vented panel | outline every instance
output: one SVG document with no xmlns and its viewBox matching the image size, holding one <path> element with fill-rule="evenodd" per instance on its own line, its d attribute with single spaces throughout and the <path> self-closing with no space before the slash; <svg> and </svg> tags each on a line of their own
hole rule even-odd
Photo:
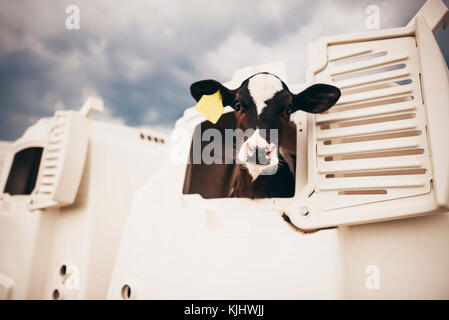
<svg viewBox="0 0 449 320">
<path fill-rule="evenodd" d="M 68 114 L 60 112 L 54 116 L 54 124 L 50 131 L 48 143 L 43 157 L 39 182 L 36 191 L 36 197 L 35 201 L 44 202 L 51 201 L 55 193 L 58 173 L 62 165 L 63 151 L 64 149 L 63 144 L 67 135 L 68 119 Z"/>
<path fill-rule="evenodd" d="M 426 132 L 426 115 L 421 94 L 419 67 L 415 40 L 412 36 L 401 38 L 363 42 L 355 44 L 332 45 L 328 47 L 328 66 L 315 78 L 316 82 L 325 82 L 333 84 L 341 89 L 342 96 L 337 104 L 327 112 L 316 116 L 315 136 L 316 148 L 316 182 L 321 206 L 323 210 L 327 210 L 429 193 L 432 174 Z"/>
<path fill-rule="evenodd" d="M 37 185 L 30 204 L 30 209 L 41 209 L 50 207 L 67 205 L 73 203 L 78 189 L 84 165 L 87 150 L 88 128 L 88 120 L 76 112 L 70 111 L 57 111 L 54 117 L 48 140 L 41 163 Z"/>
</svg>

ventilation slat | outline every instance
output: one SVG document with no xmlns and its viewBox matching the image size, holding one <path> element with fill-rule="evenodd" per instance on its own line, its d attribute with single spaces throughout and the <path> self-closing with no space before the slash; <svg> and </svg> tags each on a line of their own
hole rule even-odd
<svg viewBox="0 0 449 320">
<path fill-rule="evenodd" d="M 45 200 L 49 198 L 47 197 L 51 197 L 51 192 L 47 192 L 39 191 L 37 193 L 38 197 L 35 199 L 39 199 L 39 201 Z"/>
<path fill-rule="evenodd" d="M 386 132 L 407 129 L 412 129 L 417 127 L 417 122 L 415 118 L 411 119 L 401 120 L 382 123 L 376 123 L 364 125 L 347 127 L 330 129 L 325 130 L 319 129 L 317 131 L 317 139 L 321 140 L 325 139 L 329 139 L 352 136 L 365 134 L 369 134 Z"/>
<path fill-rule="evenodd" d="M 411 137 L 395 139 L 391 139 L 374 141 L 369 141 L 349 143 L 330 145 L 326 145 L 318 144 L 317 152 L 319 156 L 328 156 L 340 154 L 348 154 L 360 152 L 381 151 L 386 150 L 390 150 L 402 148 L 407 148 L 418 147 L 420 143 L 420 137 L 414 136 L 416 137 Z"/>
<path fill-rule="evenodd" d="M 417 107 L 411 102 L 405 102 L 403 103 L 391 104 L 364 108 L 346 111 L 328 113 L 326 114 L 316 114 L 316 120 L 318 124 L 334 121 L 353 119 L 364 117 L 379 115 L 397 112 L 413 110 Z"/>
<path fill-rule="evenodd" d="M 40 183 L 43 185 L 54 185 L 56 180 L 54 176 L 49 177 L 45 176 L 41 179 Z"/>
<path fill-rule="evenodd" d="M 42 171 L 42 175 L 45 176 L 53 176 L 57 174 L 57 169 L 55 168 L 44 168 Z"/>
<path fill-rule="evenodd" d="M 369 68 L 402 61 L 408 59 L 408 55 L 404 55 L 392 56 L 389 55 L 381 57 L 375 58 L 368 60 L 357 62 L 351 64 L 338 66 L 330 66 L 329 70 L 331 76 L 335 76 L 348 73 L 357 71 Z"/>
<path fill-rule="evenodd" d="M 372 52 L 372 50 L 368 49 L 362 49 L 358 50 L 355 50 L 349 53 L 346 50 L 340 53 L 329 53 L 329 61 L 343 60 L 344 59 L 353 57 L 358 56 L 363 54 L 367 54 Z"/>
<path fill-rule="evenodd" d="M 401 68 L 403 69 L 396 70 L 386 71 L 375 74 L 366 75 L 349 79 L 339 81 L 335 81 L 335 83 L 340 89 L 344 89 L 356 86 L 365 85 L 379 82 L 392 79 L 395 79 L 408 76 L 410 72 L 408 68 Z"/>
<path fill-rule="evenodd" d="M 60 157 L 60 152 L 59 150 L 55 151 L 46 150 L 45 157 L 46 160 L 52 160 L 59 159 Z"/>
<path fill-rule="evenodd" d="M 63 132 L 57 133 L 59 132 L 54 131 L 50 134 L 50 138 L 49 139 L 53 141 L 61 138 L 63 134 Z"/>
<path fill-rule="evenodd" d="M 384 157 L 384 158 L 355 159 L 351 160 L 326 161 L 322 158 L 319 159 L 318 169 L 321 174 L 347 172 L 387 169 L 408 168 L 415 168 L 423 166 L 423 155 L 412 155 L 410 156 Z"/>
<path fill-rule="evenodd" d="M 50 160 L 46 160 L 44 163 L 44 168 L 53 168 L 57 166 L 58 165 L 58 161 Z"/>
<path fill-rule="evenodd" d="M 59 158 L 60 156 L 60 151 L 58 150 L 53 151 L 47 150 L 46 155 L 45 153 L 45 158 L 48 159 L 52 159 Z"/>
<path fill-rule="evenodd" d="M 360 189 L 391 188 L 414 187 L 422 187 L 426 182 L 426 177 L 422 175 L 410 175 L 406 176 L 384 177 L 367 177 L 345 178 L 339 178 L 329 179 L 325 182 L 320 185 L 319 190 L 324 191 L 343 190 Z"/>
<path fill-rule="evenodd" d="M 59 152 L 61 150 L 61 146 L 55 145 L 48 145 L 46 148 L 47 152 Z"/>
<path fill-rule="evenodd" d="M 51 139 L 53 138 L 51 136 L 48 143 L 50 145 L 58 145 L 62 144 L 63 140 L 63 138 L 61 137 Z"/>
<path fill-rule="evenodd" d="M 53 154 L 55 155 L 49 154 L 47 152 L 47 154 L 45 158 L 45 162 L 48 163 L 50 161 L 57 161 L 59 159 L 59 155 L 57 154 Z"/>
<path fill-rule="evenodd" d="M 55 136 L 65 133 L 66 129 L 65 131 L 65 127 L 60 127 L 56 128 L 56 129 L 52 131 L 52 134 L 57 135 Z"/>
<path fill-rule="evenodd" d="M 394 96 L 413 92 L 413 85 L 397 85 L 392 87 L 383 89 L 375 90 L 353 94 L 347 95 L 343 95 L 339 100 L 336 105 L 339 105 L 360 102 L 358 101 L 363 101 Z"/>
<path fill-rule="evenodd" d="M 54 189 L 54 186 L 52 185 L 40 185 L 39 188 L 39 192 L 46 193 L 52 193 Z"/>
</svg>

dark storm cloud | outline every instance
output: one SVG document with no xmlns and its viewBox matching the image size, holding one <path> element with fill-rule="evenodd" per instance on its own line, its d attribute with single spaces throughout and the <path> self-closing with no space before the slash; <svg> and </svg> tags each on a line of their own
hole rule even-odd
<svg viewBox="0 0 449 320">
<path fill-rule="evenodd" d="M 109 118 L 122 121 L 131 126 L 154 125 L 172 125 L 193 102 L 189 93 L 189 83 L 204 78 L 216 78 L 223 81 L 229 80 L 235 70 L 247 65 L 286 60 L 293 81 L 301 80 L 306 67 L 307 44 L 322 36 L 341 33 L 364 31 L 365 7 L 369 4 L 378 4 L 381 10 L 381 27 L 402 26 L 411 18 L 424 1 L 276 1 L 139 1 L 135 0 L 123 1 L 18 1 L 0 0 L 0 92 L 2 100 L 0 107 L 0 139 L 14 139 L 21 135 L 27 126 L 44 116 L 51 116 L 56 108 L 78 109 L 88 95 L 95 94 L 103 97 Z M 74 3 L 80 7 L 81 29 L 73 31 L 65 29 L 65 6 Z M 440 40 L 448 55 L 448 41 Z"/>
<path fill-rule="evenodd" d="M 261 4 L 234 2 L 212 4 L 205 9 L 205 1 L 187 5 L 182 1 L 165 6 L 161 3 L 126 2 L 127 10 L 116 3 L 102 2 L 74 1 L 80 7 L 81 29 L 74 32 L 64 28 L 65 6 L 73 2 L 21 2 L 3 1 L 0 11 L 2 33 L 0 37 L 0 79 L 2 96 L 0 134 L 1 139 L 13 139 L 18 137 L 24 129 L 39 117 L 52 115 L 56 105 L 78 109 L 87 92 L 97 93 L 103 98 L 111 116 L 125 119 L 128 125 L 143 125 L 149 109 L 153 110 L 153 122 L 160 124 L 172 124 L 192 102 L 188 91 L 189 83 L 200 77 L 208 67 L 203 61 L 206 53 L 216 48 L 236 30 L 244 31 L 258 42 L 269 45 L 274 44 L 283 35 L 295 31 L 307 21 L 311 8 L 287 2 L 280 6 L 267 1 Z M 298 13 L 293 15 L 292 10 Z"/>
</svg>

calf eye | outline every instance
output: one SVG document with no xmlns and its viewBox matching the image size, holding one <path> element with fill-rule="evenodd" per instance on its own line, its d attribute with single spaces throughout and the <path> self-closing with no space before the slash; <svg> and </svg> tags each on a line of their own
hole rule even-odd
<svg viewBox="0 0 449 320">
<path fill-rule="evenodd" d="M 234 109 L 237 111 L 239 111 L 241 107 L 241 104 L 238 102 L 236 102 L 234 106 Z"/>
</svg>

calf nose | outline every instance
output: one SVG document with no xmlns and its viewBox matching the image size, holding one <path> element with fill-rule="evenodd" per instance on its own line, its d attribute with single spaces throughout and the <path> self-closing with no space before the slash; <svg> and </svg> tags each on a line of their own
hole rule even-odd
<svg viewBox="0 0 449 320">
<path fill-rule="evenodd" d="M 258 164 L 264 164 L 264 165 L 269 163 L 270 159 L 266 157 L 266 148 L 257 147 L 253 155 L 248 155 L 248 162 Z"/>
</svg>

